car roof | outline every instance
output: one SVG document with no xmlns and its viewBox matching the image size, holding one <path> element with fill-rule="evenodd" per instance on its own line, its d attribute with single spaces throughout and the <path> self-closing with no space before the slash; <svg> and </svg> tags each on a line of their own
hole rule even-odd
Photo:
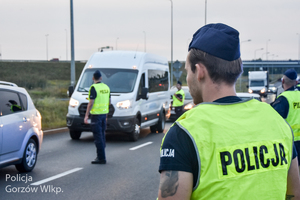
<svg viewBox="0 0 300 200">
<path fill-rule="evenodd" d="M 259 94 L 253 93 L 236 93 L 238 97 L 258 97 L 259 99 L 260 95 Z"/>
<path fill-rule="evenodd" d="M 11 90 L 19 92 L 26 94 L 27 94 L 27 90 L 26 92 L 25 88 L 19 87 L 14 83 L 2 81 L 0 81 L 0 89 L 4 89 Z"/>
</svg>

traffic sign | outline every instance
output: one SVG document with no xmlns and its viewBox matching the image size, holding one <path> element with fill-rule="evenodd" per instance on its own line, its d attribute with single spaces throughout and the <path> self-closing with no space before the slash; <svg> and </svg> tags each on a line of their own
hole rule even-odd
<svg viewBox="0 0 300 200">
<path fill-rule="evenodd" d="M 178 69 L 180 69 L 182 65 L 182 63 L 177 60 L 173 63 L 173 68 Z"/>
</svg>

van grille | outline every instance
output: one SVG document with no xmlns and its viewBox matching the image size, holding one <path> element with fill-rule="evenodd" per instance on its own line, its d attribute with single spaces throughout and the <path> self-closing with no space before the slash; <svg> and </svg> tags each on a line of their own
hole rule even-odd
<svg viewBox="0 0 300 200">
<path fill-rule="evenodd" d="M 88 103 L 83 103 L 79 106 L 78 110 L 81 117 L 84 117 L 86 112 Z M 109 117 L 110 119 L 113 115 L 115 110 L 113 105 L 111 104 L 109 107 L 108 119 Z"/>
</svg>

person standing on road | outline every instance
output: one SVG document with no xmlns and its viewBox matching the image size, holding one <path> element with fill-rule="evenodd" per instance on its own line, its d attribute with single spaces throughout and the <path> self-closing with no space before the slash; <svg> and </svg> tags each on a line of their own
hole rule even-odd
<svg viewBox="0 0 300 200">
<path fill-rule="evenodd" d="M 300 161 L 299 157 L 300 153 L 300 92 L 296 87 L 298 82 L 297 79 L 297 72 L 293 69 L 290 69 L 286 70 L 282 78 L 282 87 L 284 90 L 277 98 L 272 104 L 273 108 L 289 123 L 293 131 L 294 135 L 294 142 L 298 155 L 298 164 L 300 167 Z"/>
<path fill-rule="evenodd" d="M 106 164 L 105 147 L 106 147 L 105 136 L 106 123 L 107 113 L 109 112 L 110 96 L 110 88 L 105 84 L 101 82 L 102 78 L 99 70 L 96 70 L 93 75 L 93 79 L 94 83 L 90 88 L 89 93 L 89 101 L 84 119 L 84 123 L 88 124 L 89 114 L 91 117 L 91 127 L 93 134 L 94 138 L 94 142 L 97 150 L 97 158 L 90 163 L 94 164 Z"/>
<path fill-rule="evenodd" d="M 183 90 L 182 89 L 182 83 L 179 81 L 178 81 L 176 86 L 178 90 L 174 95 L 172 95 L 173 102 L 172 105 L 175 109 L 176 117 L 177 120 L 181 115 L 183 111 L 183 107 L 185 98 L 185 94 Z"/>
<path fill-rule="evenodd" d="M 217 199 L 267 199 L 282 199 L 294 197 L 300 198 L 300 185 L 296 154 L 293 145 L 293 134 L 288 124 L 278 115 L 274 109 L 265 103 L 252 99 L 243 101 L 236 96 L 235 85 L 236 81 L 242 72 L 242 61 L 240 57 L 239 38 L 239 32 L 231 27 L 221 23 L 206 25 L 198 30 L 194 35 L 189 47 L 185 68 L 187 72 L 186 80 L 192 97 L 196 107 L 184 113 L 170 128 L 163 139 L 161 147 L 159 172 L 161 173 L 158 195 L 158 200 Z"/>
</svg>

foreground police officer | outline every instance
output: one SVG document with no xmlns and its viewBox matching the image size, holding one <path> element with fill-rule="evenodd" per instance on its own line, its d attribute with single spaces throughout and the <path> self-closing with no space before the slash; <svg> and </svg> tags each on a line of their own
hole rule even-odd
<svg viewBox="0 0 300 200">
<path fill-rule="evenodd" d="M 175 108 L 176 118 L 176 119 L 180 117 L 183 111 L 183 107 L 184 103 L 185 95 L 184 91 L 182 89 L 182 83 L 179 81 L 178 81 L 176 86 L 178 90 L 174 95 L 172 95 L 173 102 L 171 106 Z"/>
<path fill-rule="evenodd" d="M 298 154 L 298 164 L 300 167 L 300 161 L 299 157 L 300 153 L 300 91 L 296 88 L 298 83 L 297 78 L 297 72 L 293 69 L 290 69 L 286 70 L 282 78 L 282 87 L 285 91 L 279 95 L 272 105 L 275 110 L 289 123 L 293 131 L 294 135 L 295 146 Z"/>
<path fill-rule="evenodd" d="M 94 138 L 94 142 L 97 150 L 97 158 L 90 163 L 94 164 L 106 164 L 105 147 L 106 146 L 105 141 L 106 118 L 108 111 L 109 113 L 110 95 L 110 91 L 109 87 L 105 84 L 101 82 L 102 78 L 99 70 L 96 70 L 93 75 L 93 79 L 94 83 L 90 88 L 89 93 L 89 101 L 84 119 L 84 123 L 88 124 L 88 120 L 89 114 L 91 117 L 91 127 L 93 134 Z"/>
<path fill-rule="evenodd" d="M 187 82 L 196 107 L 184 113 L 172 126 L 163 139 L 161 149 L 159 170 L 161 174 L 158 199 L 170 199 L 174 200 L 201 199 L 210 200 L 231 199 L 282 199 L 294 197 L 299 198 L 300 188 L 299 175 L 296 156 L 292 155 L 293 149 L 293 134 L 288 124 L 277 113 L 272 107 L 267 104 L 254 99 L 243 101 L 236 96 L 235 83 L 242 71 L 242 62 L 240 56 L 238 31 L 224 24 L 209 24 L 199 29 L 194 35 L 190 45 L 185 67 L 187 71 Z"/>
</svg>

